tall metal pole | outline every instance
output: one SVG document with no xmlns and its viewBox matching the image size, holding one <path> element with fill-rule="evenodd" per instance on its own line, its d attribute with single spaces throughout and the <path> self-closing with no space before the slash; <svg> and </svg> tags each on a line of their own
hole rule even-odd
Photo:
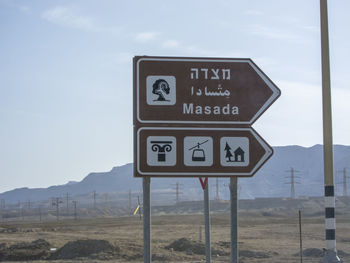
<svg viewBox="0 0 350 263">
<path fill-rule="evenodd" d="M 205 247 L 206 259 L 206 263 L 210 263 L 211 261 L 211 250 L 210 231 L 210 215 L 209 196 L 209 181 L 208 181 L 204 190 L 204 211 L 205 231 Z"/>
<path fill-rule="evenodd" d="M 331 95 L 330 78 L 329 45 L 328 30 L 328 21 L 327 0 L 320 0 L 321 47 L 322 65 L 322 92 L 323 114 L 323 130 L 324 164 L 325 201 L 325 221 L 326 249 L 324 257 L 320 262 L 328 263 L 329 262 L 341 262 L 337 254 L 335 232 L 336 227 L 335 212 L 334 182 L 333 159 L 332 121 Z"/>
<path fill-rule="evenodd" d="M 231 218 L 231 245 L 230 262 L 233 263 L 238 263 L 239 256 L 238 245 L 238 211 L 238 190 L 237 192 L 238 186 L 238 181 L 237 177 L 231 177 L 230 180 L 230 192 L 231 210 L 231 214 L 230 212 Z"/>
<path fill-rule="evenodd" d="M 143 177 L 143 212 L 144 218 L 143 216 L 144 232 L 144 263 L 150 263 L 151 261 L 151 208 L 150 201 L 151 203 L 150 196 L 150 177 Z"/>
</svg>

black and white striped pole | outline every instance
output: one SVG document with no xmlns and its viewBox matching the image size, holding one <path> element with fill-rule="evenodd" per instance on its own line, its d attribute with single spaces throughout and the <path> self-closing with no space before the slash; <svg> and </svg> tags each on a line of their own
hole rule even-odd
<svg viewBox="0 0 350 263">
<path fill-rule="evenodd" d="M 330 80 L 329 46 L 328 29 L 327 0 L 320 0 L 321 38 L 322 71 L 322 92 L 323 114 L 323 136 L 324 158 L 324 172 L 325 194 L 325 224 L 326 246 L 325 254 L 324 255 L 320 262 L 323 263 L 331 263 L 342 262 L 337 255 L 335 232 L 336 227 L 335 212 L 334 180 L 333 155 L 332 123 L 331 95 Z"/>
</svg>

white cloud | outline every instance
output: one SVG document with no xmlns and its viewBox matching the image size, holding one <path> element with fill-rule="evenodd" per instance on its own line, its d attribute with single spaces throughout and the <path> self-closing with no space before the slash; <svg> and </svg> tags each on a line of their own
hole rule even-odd
<svg viewBox="0 0 350 263">
<path fill-rule="evenodd" d="M 165 48 L 176 48 L 180 46 L 180 43 L 178 41 L 174 40 L 167 40 L 163 42 L 162 47 Z"/>
<path fill-rule="evenodd" d="M 112 28 L 102 27 L 96 24 L 95 20 L 91 17 L 83 15 L 78 14 L 71 8 L 59 6 L 47 10 L 43 12 L 41 17 L 46 20 L 52 23 L 62 26 L 88 31 L 92 31 L 97 32 L 115 30 Z"/>
<path fill-rule="evenodd" d="M 156 39 L 159 35 L 159 33 L 158 32 L 154 32 L 148 31 L 150 32 L 142 32 L 138 33 L 135 37 L 135 40 L 142 43 L 148 42 Z"/>
</svg>

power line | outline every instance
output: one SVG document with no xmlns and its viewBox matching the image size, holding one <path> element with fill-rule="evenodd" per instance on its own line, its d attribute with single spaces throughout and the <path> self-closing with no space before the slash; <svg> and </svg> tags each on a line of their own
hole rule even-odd
<svg viewBox="0 0 350 263">
<path fill-rule="evenodd" d="M 132 193 L 130 189 L 129 192 L 128 197 L 129 201 L 128 206 L 128 210 L 131 211 L 132 201 Z"/>
<path fill-rule="evenodd" d="M 286 178 L 290 178 L 290 182 L 285 183 L 291 185 L 290 196 L 291 199 L 295 199 L 295 184 L 300 184 L 300 182 L 296 182 L 295 180 L 296 178 L 300 178 L 300 176 L 296 176 L 295 173 L 299 173 L 301 171 L 293 170 L 295 169 L 291 167 L 289 171 L 288 169 L 286 172 L 290 172 L 290 175 L 288 176 L 286 176 Z"/>
<path fill-rule="evenodd" d="M 0 202 L 1 200 L 0 207 L 1 209 L 5 209 L 6 207 L 5 199 L 1 199 Z"/>
<path fill-rule="evenodd" d="M 346 173 L 346 169 L 344 166 L 343 170 L 338 171 L 336 171 L 340 173 L 341 171 L 343 174 L 343 181 L 341 182 L 339 182 L 339 184 L 343 184 L 343 196 L 348 196 L 347 193 L 347 178 L 350 178 L 349 175 L 348 177 Z"/>
<path fill-rule="evenodd" d="M 52 201 L 52 206 L 56 206 L 56 213 L 57 221 L 59 221 L 59 205 L 64 202 L 60 199 L 62 198 L 57 197 L 55 198 L 53 198 Z"/>
<path fill-rule="evenodd" d="M 175 188 L 176 200 L 176 204 L 179 204 L 180 198 L 180 194 L 181 194 L 180 190 L 180 186 L 183 186 L 183 184 L 181 184 L 178 182 L 176 182 L 175 186 L 174 184 L 172 185 L 176 187 Z"/>
<path fill-rule="evenodd" d="M 77 220 L 77 202 L 78 201 L 74 200 L 72 202 L 74 206 L 74 220 Z"/>
<path fill-rule="evenodd" d="M 105 193 L 104 197 L 105 199 L 105 215 L 107 216 L 109 214 L 108 211 L 108 193 Z"/>
<path fill-rule="evenodd" d="M 69 194 L 67 191 L 66 196 L 66 202 L 67 216 L 69 213 Z"/>
<path fill-rule="evenodd" d="M 216 193 L 215 200 L 220 200 L 219 193 L 219 179 L 217 176 L 216 181 Z"/>
<path fill-rule="evenodd" d="M 96 191 L 94 191 L 93 194 L 93 207 L 95 211 L 96 209 Z"/>
</svg>

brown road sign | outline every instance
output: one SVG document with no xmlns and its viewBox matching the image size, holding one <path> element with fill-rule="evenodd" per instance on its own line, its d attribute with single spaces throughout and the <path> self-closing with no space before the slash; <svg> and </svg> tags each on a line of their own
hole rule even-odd
<svg viewBox="0 0 350 263">
<path fill-rule="evenodd" d="M 229 124 L 250 125 L 256 121 L 259 117 L 280 95 L 280 91 L 276 86 L 254 63 L 251 59 L 203 58 L 159 57 L 144 57 L 134 57 L 134 125 L 161 124 L 182 126 L 204 124 Z"/>
<path fill-rule="evenodd" d="M 233 176 L 250 177 L 270 158 L 273 152 L 272 148 L 251 128 L 206 128 L 184 127 L 143 127 L 136 130 L 134 134 L 135 147 L 134 154 L 134 175 L 139 176 L 170 177 L 190 177 L 205 176 L 220 177 Z"/>
</svg>

